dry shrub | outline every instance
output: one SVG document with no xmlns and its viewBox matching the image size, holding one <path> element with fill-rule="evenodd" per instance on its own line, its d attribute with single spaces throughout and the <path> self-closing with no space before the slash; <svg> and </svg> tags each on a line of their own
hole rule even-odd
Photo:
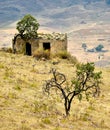
<svg viewBox="0 0 110 130">
<path fill-rule="evenodd" d="M 56 56 L 62 59 L 67 59 L 71 56 L 70 53 L 69 53 L 66 51 L 58 51 L 60 52 L 56 53 Z"/>
<path fill-rule="evenodd" d="M 44 59 L 50 59 L 50 54 L 49 50 L 48 50 L 39 49 L 35 51 L 33 55 L 33 57 L 36 57 L 38 59 L 46 58 Z"/>
<path fill-rule="evenodd" d="M 7 52 L 10 53 L 12 53 L 12 48 L 7 48 Z"/>
<path fill-rule="evenodd" d="M 78 63 L 77 59 L 75 58 L 77 57 L 72 56 L 69 52 L 65 51 L 61 51 L 57 53 L 56 52 L 56 57 L 58 57 L 62 59 L 66 59 L 70 61 L 70 62 L 74 64 Z"/>
<path fill-rule="evenodd" d="M 0 49 L 0 50 L 5 52 L 12 53 L 12 48 L 10 47 L 11 48 L 4 47 Z"/>
<path fill-rule="evenodd" d="M 75 65 L 76 64 L 78 64 L 78 61 L 76 57 L 71 55 L 68 59 L 71 63 Z"/>
</svg>

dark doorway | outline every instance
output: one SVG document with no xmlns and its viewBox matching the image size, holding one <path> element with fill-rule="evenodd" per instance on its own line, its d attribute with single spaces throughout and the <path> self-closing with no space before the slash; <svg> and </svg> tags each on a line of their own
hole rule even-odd
<svg viewBox="0 0 110 130">
<path fill-rule="evenodd" d="M 31 44 L 30 43 L 26 43 L 26 55 L 32 56 L 31 55 Z"/>
<path fill-rule="evenodd" d="M 50 43 L 48 41 L 47 43 L 43 43 L 43 49 L 46 50 L 50 50 Z"/>
</svg>

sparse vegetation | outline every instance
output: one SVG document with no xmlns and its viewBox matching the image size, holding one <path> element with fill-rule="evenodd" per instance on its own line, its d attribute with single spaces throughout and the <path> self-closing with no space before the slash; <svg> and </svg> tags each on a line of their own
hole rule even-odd
<svg viewBox="0 0 110 130">
<path fill-rule="evenodd" d="M 47 50 L 39 49 L 35 51 L 33 55 L 33 57 L 36 57 L 38 59 L 44 59 L 42 58 L 46 59 L 50 59 L 50 54 L 49 50 Z"/>
<path fill-rule="evenodd" d="M 6 52 L 11 53 L 12 53 L 12 48 L 10 47 L 11 48 L 7 48 Z"/>
<path fill-rule="evenodd" d="M 62 59 L 69 59 L 71 56 L 71 54 L 66 51 L 61 51 L 57 53 L 56 52 L 56 56 Z"/>
<path fill-rule="evenodd" d="M 67 60 L 74 65 L 78 63 L 78 59 L 77 61 L 76 57 L 72 56 L 69 52 L 65 51 L 61 51 L 57 53 L 53 56 L 61 59 L 66 59 Z"/>
<path fill-rule="evenodd" d="M 101 52 L 104 47 L 102 44 L 99 44 L 99 45 L 91 49 L 86 50 L 89 52 Z"/>
<path fill-rule="evenodd" d="M 110 68 L 101 68 L 103 80 L 103 84 L 101 87 L 101 94 L 99 98 L 90 98 L 90 102 L 87 102 L 84 97 L 81 102 L 76 98 L 74 98 L 74 102 L 71 105 L 71 115 L 66 119 L 64 114 L 65 112 L 63 104 L 62 106 L 63 100 L 59 95 L 60 94 L 58 90 L 52 91 L 49 96 L 42 93 L 42 86 L 44 82 L 44 79 L 47 80 L 53 76 L 50 72 L 50 68 L 56 68 L 60 72 L 61 72 L 67 76 L 67 82 L 71 82 L 72 77 L 75 77 L 76 73 L 75 74 L 76 69 L 71 63 L 64 59 L 60 59 L 58 64 L 53 65 L 52 61 L 48 60 L 44 61 L 40 60 L 36 60 L 36 58 L 34 58 L 22 55 L 21 54 L 15 55 L 11 53 L 6 53 L 0 50 L 0 130 L 20 130 L 24 129 L 37 130 L 71 130 L 73 129 L 78 130 L 82 129 L 87 130 L 102 130 L 104 129 L 109 130 L 110 128 L 109 124 L 110 120 L 110 103 L 109 105 L 110 86 L 109 88 L 110 81 L 108 77 L 110 76 Z M 10 71 L 8 77 L 4 78 L 6 71 Z M 100 68 L 95 68 L 96 72 L 100 71 Z M 35 64 L 34 68 L 34 72 L 32 71 L 34 63 Z M 6 69 L 7 66 L 9 70 Z"/>
<path fill-rule="evenodd" d="M 56 65 L 58 62 L 59 61 L 55 62 L 54 61 L 56 59 L 64 59 L 65 60 L 66 59 L 67 60 L 74 65 L 78 63 L 77 59 L 75 58 L 77 57 L 72 56 L 69 52 L 65 51 L 61 51 L 57 53 L 53 54 L 49 52 L 51 51 L 47 50 L 39 49 L 35 51 L 33 55 L 33 57 L 34 57 L 39 60 L 49 60 L 49 59 L 53 60 L 53 64 L 55 63 Z M 34 67 L 33 65 L 33 69 L 34 71 Z"/>
</svg>

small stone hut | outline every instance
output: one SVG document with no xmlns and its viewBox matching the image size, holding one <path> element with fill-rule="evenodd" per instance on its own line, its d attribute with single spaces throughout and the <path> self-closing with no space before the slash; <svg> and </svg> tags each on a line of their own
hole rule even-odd
<svg viewBox="0 0 110 130">
<path fill-rule="evenodd" d="M 27 55 L 33 55 L 36 50 L 38 49 L 49 50 L 51 54 L 52 53 L 56 53 L 60 51 L 66 51 L 67 49 L 67 34 L 63 34 L 57 33 L 47 34 L 39 33 L 37 38 L 30 39 L 26 41 L 24 40 L 19 36 L 18 36 L 14 45 L 13 46 L 13 50 L 16 50 L 16 53 L 23 53 Z"/>
</svg>

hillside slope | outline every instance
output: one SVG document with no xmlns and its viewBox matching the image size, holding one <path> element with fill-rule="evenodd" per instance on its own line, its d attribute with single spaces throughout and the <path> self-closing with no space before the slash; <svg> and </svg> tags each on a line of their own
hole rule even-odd
<svg viewBox="0 0 110 130">
<path fill-rule="evenodd" d="M 72 105 L 71 114 L 69 118 L 65 118 L 64 114 L 63 100 L 59 95 L 54 92 L 50 95 L 45 95 L 42 90 L 43 85 L 45 80 L 51 78 L 50 69 L 52 67 L 57 68 L 61 72 L 67 75 L 70 80 L 75 70 L 72 64 L 64 60 L 60 60 L 60 63 L 57 65 L 53 65 L 51 61 L 37 61 L 31 57 L 20 55 L 16 55 L 3 52 L 0 52 L 0 109 L 0 129 L 3 130 L 45 130 L 74 130 L 72 129 L 79 130 L 109 130 L 110 128 L 109 124 L 110 120 L 110 98 L 109 100 L 110 92 L 110 86 L 109 88 L 110 81 L 108 77 L 110 76 L 110 68 L 106 69 L 101 69 L 103 72 L 103 84 L 101 87 L 101 94 L 99 98 L 91 99 L 89 103 L 85 99 L 80 103 L 77 98 L 73 101 Z M 101 70 L 97 68 L 96 71 Z"/>
</svg>

